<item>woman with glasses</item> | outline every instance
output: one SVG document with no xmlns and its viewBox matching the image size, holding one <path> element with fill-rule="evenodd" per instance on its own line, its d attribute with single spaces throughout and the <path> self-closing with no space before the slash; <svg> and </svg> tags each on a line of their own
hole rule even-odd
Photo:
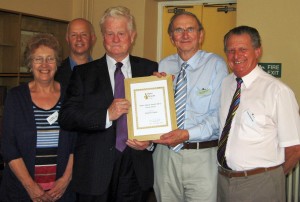
<svg viewBox="0 0 300 202">
<path fill-rule="evenodd" d="M 60 129 L 57 120 L 63 96 L 60 92 L 64 92 L 59 83 L 54 80 L 54 76 L 61 61 L 60 52 L 60 46 L 56 38 L 50 34 L 37 34 L 29 40 L 24 53 L 24 59 L 25 63 L 30 69 L 33 75 L 33 80 L 10 90 L 5 101 L 3 124 L 2 153 L 5 163 L 0 191 L 0 201 L 32 201 L 36 202 L 45 201 L 63 201 L 70 202 L 75 201 L 74 196 L 69 187 L 72 176 L 73 157 L 72 150 L 73 140 L 76 136 L 70 132 Z"/>
</svg>

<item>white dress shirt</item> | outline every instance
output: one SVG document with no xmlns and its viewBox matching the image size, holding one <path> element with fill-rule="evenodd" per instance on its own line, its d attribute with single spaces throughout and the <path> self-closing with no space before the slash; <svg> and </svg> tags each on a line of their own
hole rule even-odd
<svg viewBox="0 0 300 202">
<path fill-rule="evenodd" d="M 114 65 L 118 62 L 116 61 L 111 57 L 106 54 L 106 57 L 109 74 L 113 92 L 114 93 L 115 82 L 114 77 L 114 73 L 116 69 L 116 65 Z M 132 76 L 131 67 L 129 59 L 129 55 L 121 61 L 123 64 L 121 70 L 125 78 L 131 78 Z M 112 125 L 112 121 L 109 120 L 109 114 L 107 110 L 106 123 L 106 128 L 108 128 Z"/>
<path fill-rule="evenodd" d="M 268 74 L 258 67 L 258 66 L 243 78 L 243 82 L 241 88 L 241 93 L 240 104 L 233 119 L 225 153 L 228 166 L 232 169 L 238 171 L 247 170 L 260 167 L 271 167 L 284 163 L 284 147 L 300 144 L 300 129 L 299 106 L 291 89 L 279 80 Z M 224 126 L 233 95 L 236 89 L 236 76 L 232 74 L 224 79 L 222 86 L 220 117 L 220 124 L 221 133 Z"/>
</svg>

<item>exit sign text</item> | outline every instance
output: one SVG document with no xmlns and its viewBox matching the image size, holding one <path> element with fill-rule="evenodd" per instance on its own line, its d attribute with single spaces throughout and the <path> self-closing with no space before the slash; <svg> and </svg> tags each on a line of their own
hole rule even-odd
<svg viewBox="0 0 300 202">
<path fill-rule="evenodd" d="M 259 67 L 260 67 L 266 72 L 270 74 L 275 77 L 280 78 L 281 76 L 281 63 L 258 63 Z"/>
</svg>

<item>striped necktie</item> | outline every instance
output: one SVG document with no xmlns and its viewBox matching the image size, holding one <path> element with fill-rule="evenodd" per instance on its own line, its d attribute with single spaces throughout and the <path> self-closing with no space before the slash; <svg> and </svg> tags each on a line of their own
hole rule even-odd
<svg viewBox="0 0 300 202">
<path fill-rule="evenodd" d="M 236 111 L 239 106 L 240 101 L 241 89 L 241 85 L 243 81 L 241 78 L 236 78 L 237 83 L 237 87 L 233 97 L 226 120 L 221 136 L 219 141 L 217 155 L 218 161 L 221 166 L 227 169 L 230 169 L 227 164 L 225 156 L 226 147 L 229 133 L 231 128 L 231 124 L 234 116 L 235 116 Z"/>
<path fill-rule="evenodd" d="M 174 94 L 175 100 L 175 104 L 177 120 L 177 125 L 179 129 L 184 129 L 185 110 L 186 105 L 187 91 L 187 86 L 186 69 L 188 66 L 188 65 L 185 61 L 181 66 L 181 70 L 177 78 L 177 80 L 175 90 L 175 96 Z"/>
<path fill-rule="evenodd" d="M 116 148 L 120 151 L 122 152 L 126 147 L 126 141 L 128 137 L 127 126 L 127 119 L 126 114 L 123 114 L 123 115 L 118 118 L 120 119 L 117 119 L 116 132 Z M 125 96 L 124 80 L 124 76 L 121 70 L 121 69 L 123 65 L 121 62 L 117 62 L 119 63 L 116 63 L 116 69 L 114 75 L 115 83 L 114 98 L 124 98 Z"/>
<path fill-rule="evenodd" d="M 179 129 L 184 129 L 185 111 L 186 106 L 187 90 L 187 86 L 186 69 L 189 65 L 185 62 L 181 65 L 181 69 L 176 82 L 174 99 L 175 101 L 176 114 L 177 118 L 177 125 Z M 182 148 L 183 144 L 182 143 L 175 146 L 176 147 L 171 147 L 172 150 L 176 152 L 177 152 Z"/>
</svg>

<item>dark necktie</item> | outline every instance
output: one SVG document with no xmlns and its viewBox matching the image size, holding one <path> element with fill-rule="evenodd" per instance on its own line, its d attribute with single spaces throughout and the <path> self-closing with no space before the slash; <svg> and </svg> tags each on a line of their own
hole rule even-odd
<svg viewBox="0 0 300 202">
<path fill-rule="evenodd" d="M 122 114 L 117 121 L 116 132 L 116 148 L 120 151 L 122 152 L 126 147 L 126 142 L 128 137 L 127 126 L 127 119 L 126 114 Z M 124 76 L 121 70 L 121 67 L 124 65 L 120 62 L 119 62 L 117 63 L 116 64 L 116 69 L 114 74 L 115 84 L 114 94 L 114 98 L 124 98 L 125 96 L 124 80 Z"/>
<path fill-rule="evenodd" d="M 227 164 L 225 156 L 226 147 L 229 133 L 231 128 L 231 124 L 236 111 L 239 106 L 240 101 L 241 85 L 243 81 L 241 78 L 236 78 L 237 83 L 237 87 L 233 97 L 226 120 L 221 136 L 219 141 L 217 155 L 218 161 L 221 166 L 227 169 L 230 169 Z"/>
</svg>

